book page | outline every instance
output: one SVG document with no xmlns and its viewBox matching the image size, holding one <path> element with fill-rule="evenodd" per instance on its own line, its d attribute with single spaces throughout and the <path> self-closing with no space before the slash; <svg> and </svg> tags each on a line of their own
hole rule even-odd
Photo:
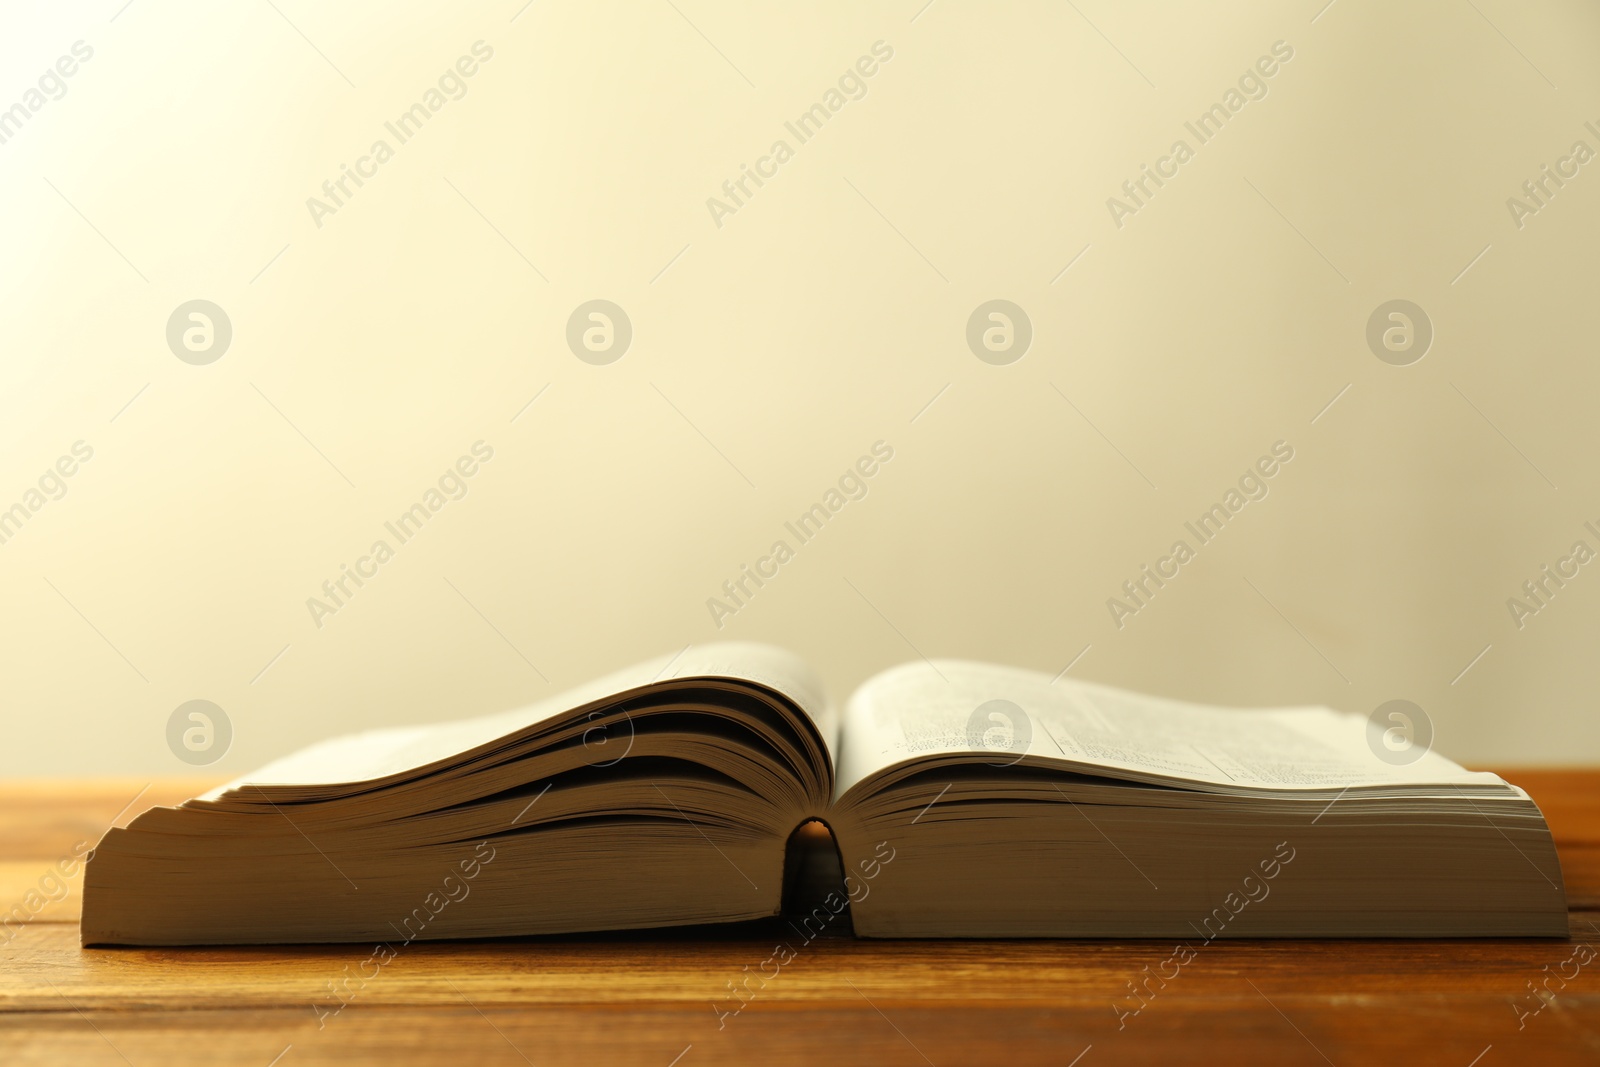
<svg viewBox="0 0 1600 1067">
<path fill-rule="evenodd" d="M 940 660 L 902 665 L 871 678 L 853 694 L 843 715 L 835 797 L 879 770 L 920 757 L 978 753 L 998 769 L 1027 757 L 1058 761 L 1076 771 L 1107 772 L 1133 780 L 1216 788 L 1220 791 L 1341 789 L 1349 787 L 1499 783 L 1497 775 L 1468 771 L 1434 752 L 1418 752 L 1406 766 L 1384 761 L 1369 744 L 1366 717 L 1324 708 L 1231 709 L 1181 702 L 1068 679 L 1053 682 L 1043 673 L 982 663 Z"/>
<path fill-rule="evenodd" d="M 797 657 L 781 649 L 760 644 L 727 642 L 687 648 L 679 653 L 644 661 L 536 703 L 496 714 L 423 726 L 409 726 L 369 731 L 320 742 L 274 762 L 206 794 L 204 799 L 214 798 L 239 785 L 313 785 L 363 782 L 415 771 L 564 716 L 618 694 L 677 679 L 716 678 L 752 682 L 780 693 L 814 722 L 830 755 L 837 750 L 838 715 L 812 671 Z"/>
</svg>

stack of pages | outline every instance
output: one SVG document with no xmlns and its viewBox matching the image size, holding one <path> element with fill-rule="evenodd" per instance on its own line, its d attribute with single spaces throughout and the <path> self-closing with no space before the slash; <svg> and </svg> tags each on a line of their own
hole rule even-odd
<svg viewBox="0 0 1600 1067">
<path fill-rule="evenodd" d="M 873 937 L 1322 937 L 1567 936 L 1567 912 L 1559 863 L 1544 818 L 1525 792 L 1491 773 L 1470 772 L 1431 751 L 1400 767 L 1379 758 L 1365 717 L 1318 708 L 1226 709 L 1183 703 L 996 665 L 947 660 L 906 663 L 869 679 L 837 711 L 802 660 L 768 646 L 720 643 L 638 665 L 555 698 L 491 717 L 363 733 L 320 743 L 176 808 L 156 808 L 104 836 L 86 867 L 83 943 L 152 945 L 399 940 L 563 933 L 749 920 L 781 912 L 788 842 L 802 824 L 819 819 L 832 831 L 846 875 L 834 896 L 858 935 Z"/>
</svg>

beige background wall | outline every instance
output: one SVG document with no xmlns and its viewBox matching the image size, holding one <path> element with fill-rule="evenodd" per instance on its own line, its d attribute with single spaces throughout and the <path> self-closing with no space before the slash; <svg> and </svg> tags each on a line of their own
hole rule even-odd
<svg viewBox="0 0 1600 1067">
<path fill-rule="evenodd" d="M 0 15 L 0 108 L 13 106 L 79 40 L 94 52 L 0 147 L 5 235 L 0 264 L 0 508 L 15 505 L 78 440 L 94 452 L 0 547 L 6 774 L 187 772 L 166 741 L 168 717 L 185 700 L 213 700 L 232 721 L 232 749 L 210 769 L 230 775 L 335 731 L 498 710 L 635 659 L 723 636 L 777 641 L 809 657 L 842 693 L 873 671 L 920 653 L 994 659 L 1213 703 L 1325 703 L 1364 712 L 1400 696 L 1426 709 L 1442 752 L 1472 763 L 1600 759 L 1593 695 L 1600 566 L 1586 566 L 1519 630 L 1506 601 L 1580 539 L 1600 551 L 1593 349 L 1600 163 L 1589 163 L 1519 229 L 1506 201 L 1581 140 L 1600 151 L 1599 11 L 1585 3 L 954 4 L 502 3 L 465 5 L 109 3 L 8 5 Z M 894 458 L 719 631 L 705 603 L 881 439 Z M 1120 630 L 1106 604 L 1281 439 L 1294 458 Z M 1367 318 L 1395 297 L 1422 307 L 1436 335 L 1421 361 L 1391 366 L 1368 349 Z M 591 366 L 567 348 L 568 316 L 596 297 L 624 307 L 634 336 L 619 361 Z M 981 362 L 964 337 L 974 308 L 997 297 L 1025 309 L 1034 339 L 1014 364 Z M 221 306 L 234 336 L 214 363 L 184 363 L 167 345 L 168 316 L 194 298 Z M 384 530 L 479 440 L 494 453 L 407 545 Z M 480 40 L 494 53 L 405 145 L 384 130 Z M 1184 129 L 1281 40 L 1293 53 L 1207 144 Z M 894 53 L 806 144 L 785 130 L 881 40 Z M 382 537 L 396 554 L 319 628 L 306 602 Z M 1119 228 L 1106 202 L 1182 137 L 1195 155 Z M 719 227 L 706 201 L 781 138 L 794 154 Z M 383 137 L 395 152 L 319 227 L 306 202 Z"/>
</svg>

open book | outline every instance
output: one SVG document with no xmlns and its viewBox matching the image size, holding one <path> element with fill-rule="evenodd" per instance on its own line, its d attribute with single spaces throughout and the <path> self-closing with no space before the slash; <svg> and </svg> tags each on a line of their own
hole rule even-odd
<svg viewBox="0 0 1600 1067">
<path fill-rule="evenodd" d="M 87 864 L 82 923 L 84 944 L 184 944 L 400 940 L 563 933 L 749 920 L 781 912 L 788 846 L 800 825 L 819 819 L 832 831 L 845 876 L 825 906 L 849 913 L 858 936 L 904 937 L 1567 936 L 1566 900 L 1554 843 L 1539 810 L 1523 790 L 1427 751 L 1402 767 L 1378 757 L 1365 717 L 1318 708 L 1232 710 L 1182 703 L 997 665 L 948 660 L 912 662 L 870 678 L 838 712 L 800 659 L 766 645 L 718 644 L 640 664 L 550 700 L 490 717 L 344 736 L 309 748 L 176 808 L 155 808 L 105 835 Z"/>
</svg>

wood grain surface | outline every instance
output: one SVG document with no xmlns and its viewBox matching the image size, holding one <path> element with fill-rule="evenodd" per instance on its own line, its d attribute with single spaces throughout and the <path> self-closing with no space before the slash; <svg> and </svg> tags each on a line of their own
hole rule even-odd
<svg viewBox="0 0 1600 1067">
<path fill-rule="evenodd" d="M 1171 980 L 1146 982 L 1142 1001 L 1128 990 L 1174 954 L 1168 942 L 865 942 L 837 928 L 807 943 L 781 920 L 725 928 L 619 935 L 412 944 L 379 968 L 368 964 L 372 946 L 83 950 L 77 942 L 81 869 L 61 879 L 57 863 L 150 805 L 176 803 L 212 784 L 195 780 L 55 782 L 0 786 L 0 906 L 12 916 L 0 929 L 0 1064 L 279 1065 L 374 1063 L 398 1065 L 615 1063 L 686 1067 L 715 1063 L 1049 1064 L 1085 1067 L 1115 1063 L 1448 1064 L 1454 1067 L 1600 1062 L 1600 771 L 1502 771 L 1541 803 L 1558 843 L 1569 895 L 1571 940 L 1266 942 L 1200 943 Z M 795 953 L 764 985 L 758 976 L 780 942 Z"/>
</svg>

